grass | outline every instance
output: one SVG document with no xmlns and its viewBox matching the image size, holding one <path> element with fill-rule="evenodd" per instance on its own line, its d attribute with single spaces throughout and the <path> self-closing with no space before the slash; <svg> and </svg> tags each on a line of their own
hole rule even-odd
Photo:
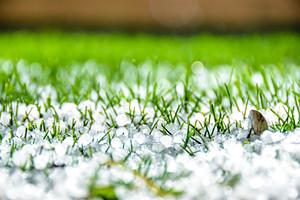
<svg viewBox="0 0 300 200">
<path fill-rule="evenodd" d="M 209 151 L 209 143 L 219 134 L 225 135 L 232 134 L 239 130 L 245 131 L 244 122 L 250 109 L 264 110 L 274 118 L 269 130 L 287 133 L 300 127 L 300 81 L 299 77 L 300 51 L 300 35 L 291 33 L 282 34 L 225 36 L 215 35 L 173 36 L 138 34 L 134 36 L 121 34 L 93 34 L 81 33 L 71 34 L 55 32 L 47 33 L 13 32 L 15 33 L 1 33 L 0 38 L 1 59 L 0 66 L 0 116 L 6 114 L 10 120 L 1 130 L 7 131 L 0 134 L 1 140 L 9 134 L 10 153 L 11 157 L 28 142 L 32 142 L 28 133 L 38 131 L 43 134 L 42 139 L 54 144 L 64 141 L 66 137 L 71 137 L 73 141 L 71 155 L 91 160 L 100 146 L 77 147 L 80 137 L 91 129 L 96 122 L 99 112 L 104 119 L 105 134 L 98 142 L 107 144 L 106 152 L 110 158 L 106 164 L 99 165 L 99 171 L 117 167 L 130 172 L 146 186 L 155 195 L 163 197 L 181 195 L 183 191 L 178 191 L 166 186 L 166 182 L 177 176 L 186 176 L 186 174 L 171 174 L 165 171 L 156 176 L 150 176 L 149 171 L 155 160 L 141 154 L 137 169 L 131 169 L 126 162 L 136 153 L 133 145 L 122 161 L 113 161 L 111 141 L 116 137 L 115 131 L 120 127 L 117 121 L 120 109 L 126 103 L 130 104 L 124 114 L 130 119 L 130 127 L 138 132 L 145 129 L 150 136 L 156 132 L 165 136 L 174 136 L 177 130 L 184 136 L 179 149 L 193 157 L 199 150 L 194 147 L 199 145 L 205 151 Z M 90 185 L 88 198 L 117 199 L 115 188 L 121 185 L 131 189 L 139 186 L 132 183 L 125 183 L 120 180 L 105 186 L 100 184 L 96 174 Z M 97 111 L 88 108 L 75 110 L 79 112 L 79 121 L 73 120 L 64 130 L 60 124 L 66 120 L 59 110 L 67 101 L 79 104 L 89 98 L 99 107 Z M 233 174 L 229 171 L 224 171 L 224 180 L 219 184 L 233 187 L 240 181 L 240 174 Z M 12 139 L 15 131 L 20 125 L 25 126 L 25 133 L 20 144 L 15 144 Z M 23 171 L 35 171 L 33 158 L 19 168 Z M 21 118 L 18 114 L 18 110 L 25 103 L 29 108 Z M 45 115 L 54 119 L 50 127 L 44 120 Z M 39 120 L 31 120 L 31 113 L 37 110 Z M 2 164 L 7 167 L 13 167 L 12 161 Z M 282 106 L 284 112 L 279 112 L 278 105 Z M 216 67 L 225 63 L 227 67 Z M 58 166 L 50 165 L 49 170 Z M 193 62 L 200 59 L 203 63 Z M 246 146 L 250 141 L 243 141 Z M 271 64 L 271 67 L 262 67 Z"/>
<path fill-rule="evenodd" d="M 153 62 L 167 62 L 175 65 L 179 64 L 190 65 L 195 61 L 199 60 L 207 66 L 213 67 L 217 65 L 228 64 L 235 66 L 245 63 L 254 68 L 258 68 L 262 65 L 266 65 L 271 64 L 280 65 L 292 62 L 296 64 L 300 63 L 299 53 L 300 51 L 300 35 L 295 33 L 252 34 L 248 35 L 219 35 L 205 34 L 185 36 L 179 35 L 160 35 L 142 34 L 100 33 L 74 33 L 52 32 L 5 32 L 0 34 L 0 57 L 16 61 L 20 59 L 24 59 L 30 62 L 38 62 L 44 66 L 63 67 L 75 62 L 84 62 L 87 60 L 92 59 L 113 69 L 117 69 L 123 59 L 138 64 L 150 58 Z"/>
<path fill-rule="evenodd" d="M 201 104 L 209 103 L 210 114 L 200 126 L 208 138 L 212 137 L 208 125 L 214 122 L 213 129 L 223 133 L 230 132 L 231 123 L 227 124 L 223 122 L 234 109 L 243 113 L 244 119 L 248 104 L 250 104 L 258 109 L 267 109 L 275 103 L 282 103 L 287 106 L 286 115 L 284 119 L 271 109 L 278 119 L 278 123 L 271 126 L 274 130 L 287 131 L 295 129 L 299 126 L 299 121 L 295 120 L 294 112 L 299 113 L 299 94 L 295 86 L 299 88 L 299 81 L 294 82 L 294 88 L 287 88 L 283 92 L 284 84 L 279 85 L 275 77 L 280 73 L 294 73 L 286 66 L 294 66 L 285 62 L 289 61 L 297 65 L 300 57 L 298 54 L 300 37 L 296 34 L 275 34 L 260 36 L 256 35 L 246 36 L 218 36 L 214 35 L 186 36 L 165 36 L 139 35 L 133 36 L 117 34 L 93 34 L 41 33 L 17 32 L 12 34 L 6 34 L 2 33 L 0 37 L 1 57 L 10 61 L 2 64 L 3 68 L 9 68 L 11 72 L 0 71 L 1 89 L 0 101 L 3 106 L 2 111 L 13 101 L 29 103 L 36 103 L 40 97 L 37 91 L 32 91 L 22 78 L 23 74 L 18 69 L 23 69 L 25 74 L 30 74 L 32 82 L 38 85 L 52 85 L 57 92 L 57 100 L 61 103 L 68 101 L 78 103 L 84 99 L 88 99 L 92 91 L 98 91 L 98 101 L 103 103 L 103 110 L 110 108 L 117 114 L 114 108 L 124 98 L 129 101 L 136 98 L 145 108 L 148 103 L 155 107 L 155 117 L 161 116 L 167 124 L 183 121 L 178 114 L 183 111 L 189 114 L 188 118 L 201 109 Z M 203 99 L 208 91 L 195 89 L 197 83 L 190 84 L 190 80 L 193 75 L 189 68 L 180 79 L 184 85 L 184 96 L 179 98 L 170 87 L 165 90 L 158 91 L 156 77 L 159 73 L 155 69 L 158 65 L 158 61 L 168 61 L 172 63 L 183 63 L 187 64 L 199 59 L 211 66 L 227 63 L 232 64 L 237 61 L 249 63 L 237 73 L 238 78 L 233 82 L 228 82 L 213 89 L 215 99 L 204 103 Z M 118 92 L 112 87 L 107 87 L 102 97 L 99 93 L 103 90 L 103 86 L 99 85 L 97 75 L 106 71 L 102 66 L 109 66 L 109 72 L 118 66 L 118 71 L 111 73 L 106 73 L 106 78 L 109 84 L 117 81 L 126 85 L 130 95 L 126 97 L 123 93 Z M 253 84 L 251 79 L 258 66 L 267 63 L 278 64 L 268 69 L 260 69 L 263 80 L 263 87 Z M 200 133 L 195 124 L 187 122 L 189 127 L 187 136 L 194 135 Z M 142 113 L 142 117 L 138 122 L 134 122 L 135 110 L 131 110 L 128 115 L 136 125 L 143 125 L 146 115 Z M 292 92 L 293 107 L 289 106 L 289 101 L 281 99 L 282 93 Z M 70 65 L 71 63 L 82 62 L 88 59 L 92 59 L 109 65 L 101 65 L 89 62 L 82 65 Z M 142 98 L 133 87 L 135 85 L 145 87 L 146 97 Z M 147 65 L 150 73 L 144 72 L 133 67 L 135 62 L 140 62 L 140 66 Z M 28 67 L 22 68 L 26 63 L 22 61 L 14 64 L 17 60 L 22 58 L 30 62 L 39 62 L 40 65 L 32 65 Z M 116 123 L 112 116 L 105 112 L 107 118 L 112 120 L 107 124 L 112 128 L 116 128 Z M 178 82 L 177 72 L 169 80 L 172 85 Z M 230 101 L 226 109 L 223 104 L 224 97 Z M 163 125 L 161 131 L 165 134 L 171 134 Z M 246 107 L 241 110 L 237 101 L 242 102 Z M 151 126 L 151 130 L 155 127 L 158 121 L 154 120 Z M 272 100 L 267 100 L 266 91 L 271 96 Z M 172 96 L 170 100 L 164 99 L 166 95 Z M 175 101 L 177 105 L 176 108 L 172 107 Z M 52 106 L 49 99 L 48 108 Z M 242 87 L 249 88 L 246 92 Z M 235 95 L 231 95 L 235 89 Z M 253 66 L 249 67 L 252 62 Z M 202 143 L 195 139 L 196 142 Z"/>
<path fill-rule="evenodd" d="M 55 89 L 56 101 L 61 104 L 65 102 L 73 102 L 77 104 L 91 97 L 91 93 L 95 92 L 97 96 L 95 101 L 102 106 L 103 113 L 108 120 L 106 124 L 110 129 L 118 128 L 115 117 L 118 113 L 115 107 L 120 106 L 123 100 L 128 101 L 136 100 L 141 111 L 139 120 L 136 122 L 136 108 L 129 107 L 127 114 L 134 126 L 149 125 L 151 129 L 157 127 L 158 120 L 163 119 L 160 131 L 166 135 L 172 135 L 165 125 L 178 123 L 181 127 L 185 123 L 189 127 L 187 136 L 199 135 L 212 139 L 214 131 L 225 134 L 231 132 L 232 128 L 239 128 L 240 124 L 230 120 L 230 115 L 235 112 L 242 113 L 243 118 L 247 118 L 246 111 L 250 109 L 250 105 L 260 110 L 270 110 L 279 121 L 272 125 L 273 130 L 278 130 L 284 133 L 299 127 L 300 121 L 294 117 L 299 114 L 299 92 L 300 82 L 296 76 L 298 72 L 297 67 L 290 65 L 283 76 L 279 75 L 280 70 L 268 68 L 260 71 L 263 84 L 259 86 L 251 80 L 256 71 L 252 72 L 246 67 L 229 72 L 223 76 L 229 76 L 227 82 L 219 82 L 211 89 L 201 89 L 201 83 L 196 75 L 187 71 L 183 72 L 181 68 L 172 70 L 167 66 L 167 75 L 163 75 L 170 84 L 166 87 L 162 87 L 159 77 L 161 70 L 151 71 L 152 63 L 147 63 L 147 67 L 137 69 L 133 66 L 127 65 L 114 74 L 119 79 L 105 79 L 104 83 L 99 83 L 98 76 L 101 70 L 97 66 L 83 65 L 74 66 L 70 69 L 58 69 L 44 68 L 42 74 L 39 66 L 31 65 L 24 67 L 28 72 L 20 70 L 8 61 L 1 65 L 11 65 L 10 72 L 0 71 L 1 76 L 0 93 L 0 101 L 2 105 L 2 110 L 11 110 L 11 103 L 15 101 L 20 103 L 33 104 L 40 110 L 38 103 L 42 97 L 39 88 L 49 84 Z M 190 123 L 190 119 L 195 113 L 202 112 L 203 106 L 209 110 L 204 116 L 205 118 L 203 122 Z M 149 106 L 153 107 L 155 112 L 152 122 L 147 124 L 145 109 Z M 93 121 L 91 109 L 81 112 L 84 123 L 89 125 L 89 121 Z M 285 105 L 284 118 L 272 108 L 278 104 Z M 50 95 L 44 105 L 46 109 L 54 109 Z M 175 88 L 179 84 L 183 85 L 183 96 L 179 96 Z M 24 82 L 24 74 L 29 72 L 29 83 Z M 293 81 L 292 84 L 285 84 L 289 77 Z M 214 72 L 207 72 L 206 76 L 215 76 Z M 123 83 L 123 90 L 114 87 Z M 54 125 L 53 136 L 58 135 Z M 18 66 L 26 66 L 25 62 L 20 62 Z M 215 98 L 207 97 L 210 91 Z M 182 112 L 187 114 L 186 118 L 181 117 Z M 30 88 L 31 83 L 38 87 Z M 204 141 L 202 137 L 195 142 Z M 142 88 L 144 95 L 137 89 Z M 224 99 L 229 102 L 224 104 Z M 65 75 L 73 72 L 73 75 Z M 273 80 L 277 75 L 277 81 Z M 106 111 L 111 109 L 111 113 Z M 28 120 L 24 117 L 23 121 Z"/>
</svg>

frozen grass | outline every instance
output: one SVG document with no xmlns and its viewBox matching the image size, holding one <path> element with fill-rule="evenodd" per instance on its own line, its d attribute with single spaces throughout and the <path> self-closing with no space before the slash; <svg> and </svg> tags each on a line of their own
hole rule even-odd
<svg viewBox="0 0 300 200">
<path fill-rule="evenodd" d="M 0 96 L 1 170 L 0 197 L 11 199 L 51 199 L 55 198 L 68 199 L 94 198 L 113 199 L 139 199 L 172 198 L 191 199 L 204 198 L 215 199 L 222 198 L 253 199 L 259 194 L 261 198 L 282 198 L 297 199 L 300 193 L 298 144 L 300 140 L 299 126 L 300 102 L 300 72 L 298 66 L 290 64 L 285 66 L 284 70 L 273 65 L 256 71 L 242 64 L 236 69 L 229 66 L 220 66 L 214 69 L 208 69 L 200 62 L 195 62 L 188 68 L 181 66 L 173 67 L 168 64 L 160 64 L 156 66 L 155 62 L 146 61 L 137 68 L 133 63 L 126 61 L 121 62 L 119 70 L 109 77 L 101 71 L 101 65 L 93 61 L 60 68 L 47 68 L 39 64 L 29 64 L 21 60 L 15 65 L 10 60 L 2 60 L 0 70 L 1 77 Z M 258 109 L 264 114 L 270 125 L 269 129 L 259 138 L 253 135 L 248 141 L 246 137 L 249 131 L 247 116 L 251 109 Z"/>
<path fill-rule="evenodd" d="M 299 36 L 295 34 L 275 34 L 260 36 L 213 36 L 209 35 L 191 36 L 162 36 L 140 35 L 136 37 L 117 34 L 20 33 L 0 35 L 1 58 L 0 69 L 0 199 L 162 199 L 300 199 L 300 143 L 300 103 Z M 261 110 L 270 126 L 260 137 L 253 135 L 248 139 L 249 130 L 247 117 L 251 109 Z"/>
</svg>

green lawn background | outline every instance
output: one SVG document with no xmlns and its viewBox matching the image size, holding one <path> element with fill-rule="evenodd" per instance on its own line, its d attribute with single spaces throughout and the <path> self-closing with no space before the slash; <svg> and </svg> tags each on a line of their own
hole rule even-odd
<svg viewBox="0 0 300 200">
<path fill-rule="evenodd" d="M 273 64 L 278 65 L 283 65 L 287 63 L 300 64 L 300 34 L 294 33 L 251 34 L 229 35 L 204 34 L 188 35 L 164 35 L 136 33 L 132 34 L 126 33 L 116 33 L 56 32 L 30 32 L 15 31 L 0 33 L 0 58 L 9 59 L 16 62 L 20 59 L 24 59 L 30 62 L 38 62 L 47 67 L 61 67 L 76 62 L 83 62 L 92 59 L 102 64 L 106 64 L 113 69 L 124 59 L 137 64 L 149 59 L 155 62 L 168 62 L 172 64 L 182 64 L 189 65 L 195 61 L 202 61 L 206 66 L 211 67 L 224 64 L 228 64 L 237 66 L 243 63 L 255 68 L 265 65 Z"/>
</svg>

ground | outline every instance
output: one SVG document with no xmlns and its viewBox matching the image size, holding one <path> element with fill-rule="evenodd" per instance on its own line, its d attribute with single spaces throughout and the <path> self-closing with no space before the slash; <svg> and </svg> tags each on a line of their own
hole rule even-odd
<svg viewBox="0 0 300 200">
<path fill-rule="evenodd" d="M 294 33 L 255 35 L 179 35 L 117 34 L 44 32 L 40 33 L 15 32 L 0 34 L 1 61 L 0 66 L 0 199 L 208 199 L 300 199 L 300 88 L 300 36 Z M 260 135 L 252 134 L 247 138 L 251 128 L 248 117 L 251 109 L 259 110 L 268 123 L 268 129 Z"/>
</svg>

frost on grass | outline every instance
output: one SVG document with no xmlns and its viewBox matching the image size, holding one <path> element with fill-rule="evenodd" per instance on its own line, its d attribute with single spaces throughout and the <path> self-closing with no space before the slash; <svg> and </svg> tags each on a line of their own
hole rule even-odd
<svg viewBox="0 0 300 200">
<path fill-rule="evenodd" d="M 110 78 L 100 71 L 101 67 L 91 62 L 69 68 L 55 69 L 43 67 L 36 64 L 30 65 L 22 61 L 15 66 L 9 61 L 2 61 L 0 69 L 1 76 L 0 107 L 0 199 L 82 199 L 86 198 L 119 199 L 294 199 L 300 198 L 300 157 L 299 84 L 300 70 L 294 66 L 287 66 L 285 73 L 273 66 L 260 71 L 252 72 L 247 68 L 242 66 L 237 71 L 225 66 L 210 70 L 196 62 L 187 73 L 182 67 L 169 68 L 163 65 L 155 69 L 152 62 L 146 62 L 137 69 L 127 62 L 122 62 L 120 71 Z M 247 118 L 251 109 L 259 110 L 268 121 L 269 127 L 261 136 L 253 135 L 247 139 L 250 127 Z"/>
</svg>

